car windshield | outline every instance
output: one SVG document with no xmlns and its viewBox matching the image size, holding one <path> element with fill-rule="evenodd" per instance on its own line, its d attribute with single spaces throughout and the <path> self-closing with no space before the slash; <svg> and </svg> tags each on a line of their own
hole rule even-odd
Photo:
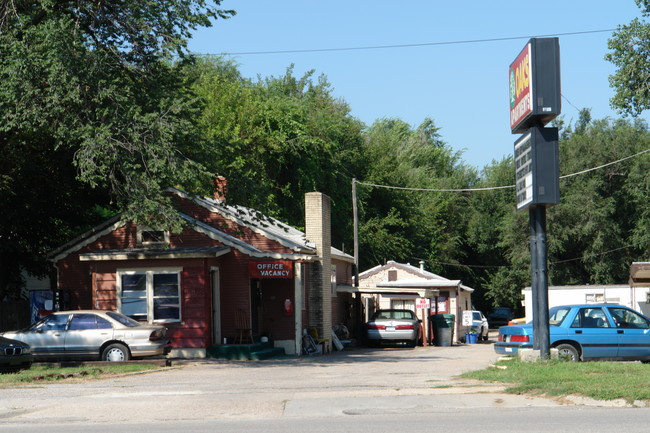
<svg viewBox="0 0 650 433">
<path fill-rule="evenodd" d="M 549 314 L 549 325 L 554 326 L 559 326 L 567 316 L 571 307 L 561 306 L 559 307 L 554 307 L 550 309 Z"/>
<path fill-rule="evenodd" d="M 128 327 L 134 327 L 141 326 L 141 324 L 135 320 L 129 317 L 117 312 L 107 312 L 106 314 L 110 317 L 116 320 L 122 324 Z"/>
<path fill-rule="evenodd" d="M 411 320 L 415 319 L 414 313 L 409 310 L 381 310 L 376 312 L 373 319 L 411 319 Z"/>
</svg>

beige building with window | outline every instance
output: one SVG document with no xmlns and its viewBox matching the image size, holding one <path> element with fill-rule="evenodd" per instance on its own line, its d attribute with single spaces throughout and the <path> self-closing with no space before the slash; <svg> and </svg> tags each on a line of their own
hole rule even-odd
<svg viewBox="0 0 650 433">
<path fill-rule="evenodd" d="M 389 261 L 385 264 L 377 266 L 360 273 L 358 289 L 354 288 L 360 294 L 365 314 L 366 322 L 375 310 L 382 309 L 388 309 L 392 308 L 413 310 L 422 321 L 425 328 L 425 335 L 429 335 L 428 331 L 429 323 L 428 316 L 432 314 L 455 314 L 455 340 L 460 337 L 459 327 L 461 323 L 463 311 L 472 309 L 471 293 L 475 290 L 462 284 L 460 280 L 451 280 L 425 270 L 424 262 L 420 262 L 420 267 Z"/>
</svg>

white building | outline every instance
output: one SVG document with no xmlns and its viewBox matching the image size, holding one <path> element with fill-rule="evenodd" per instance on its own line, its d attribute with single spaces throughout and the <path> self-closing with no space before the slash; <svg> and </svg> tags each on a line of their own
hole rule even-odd
<svg viewBox="0 0 650 433">
<path fill-rule="evenodd" d="M 411 265 L 389 261 L 384 265 L 376 266 L 359 274 L 359 283 L 358 292 L 361 296 L 367 321 L 374 311 L 381 309 L 388 309 L 392 308 L 413 310 L 423 322 L 425 329 L 425 335 L 428 335 L 428 315 L 433 314 L 455 314 L 454 340 L 464 337 L 465 328 L 461 326 L 462 320 L 462 312 L 466 310 L 472 310 L 471 293 L 475 290 L 462 284 L 460 280 L 451 280 L 424 270 L 424 262 L 420 262 L 420 268 Z"/>
<path fill-rule="evenodd" d="M 650 317 L 650 262 L 634 262 L 630 269 L 630 278 L 628 284 L 604 285 L 548 286 L 548 295 L 549 307 L 560 305 L 592 303 L 613 303 L 623 305 L 634 309 Z M 526 320 L 531 321 L 533 316 L 532 295 L 531 287 L 526 287 L 523 291 Z"/>
</svg>

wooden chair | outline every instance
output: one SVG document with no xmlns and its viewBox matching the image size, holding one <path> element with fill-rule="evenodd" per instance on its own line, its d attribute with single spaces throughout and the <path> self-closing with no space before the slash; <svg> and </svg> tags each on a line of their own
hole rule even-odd
<svg viewBox="0 0 650 433">
<path fill-rule="evenodd" d="M 242 309 L 236 310 L 236 323 L 235 330 L 239 333 L 238 338 L 238 344 L 243 344 L 244 335 L 246 337 L 248 342 L 253 343 L 252 329 L 248 318 L 248 314 Z"/>
</svg>

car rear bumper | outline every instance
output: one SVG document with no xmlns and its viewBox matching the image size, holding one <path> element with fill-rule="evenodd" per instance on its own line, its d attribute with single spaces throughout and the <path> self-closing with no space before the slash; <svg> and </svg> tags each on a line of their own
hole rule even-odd
<svg viewBox="0 0 650 433">
<path fill-rule="evenodd" d="M 412 341 L 417 339 L 417 330 L 409 330 L 403 331 L 399 330 L 391 331 L 368 330 L 367 334 L 368 340 L 379 341 Z"/>
<path fill-rule="evenodd" d="M 171 347 L 168 341 L 161 341 L 160 343 L 138 346 L 130 346 L 131 355 L 134 357 L 140 357 L 153 356 L 166 355 L 171 351 Z"/>
<path fill-rule="evenodd" d="M 496 353 L 502 355 L 517 355 L 520 349 L 532 349 L 534 345 L 530 344 L 507 343 L 501 342 L 496 342 L 493 346 Z"/>
</svg>

